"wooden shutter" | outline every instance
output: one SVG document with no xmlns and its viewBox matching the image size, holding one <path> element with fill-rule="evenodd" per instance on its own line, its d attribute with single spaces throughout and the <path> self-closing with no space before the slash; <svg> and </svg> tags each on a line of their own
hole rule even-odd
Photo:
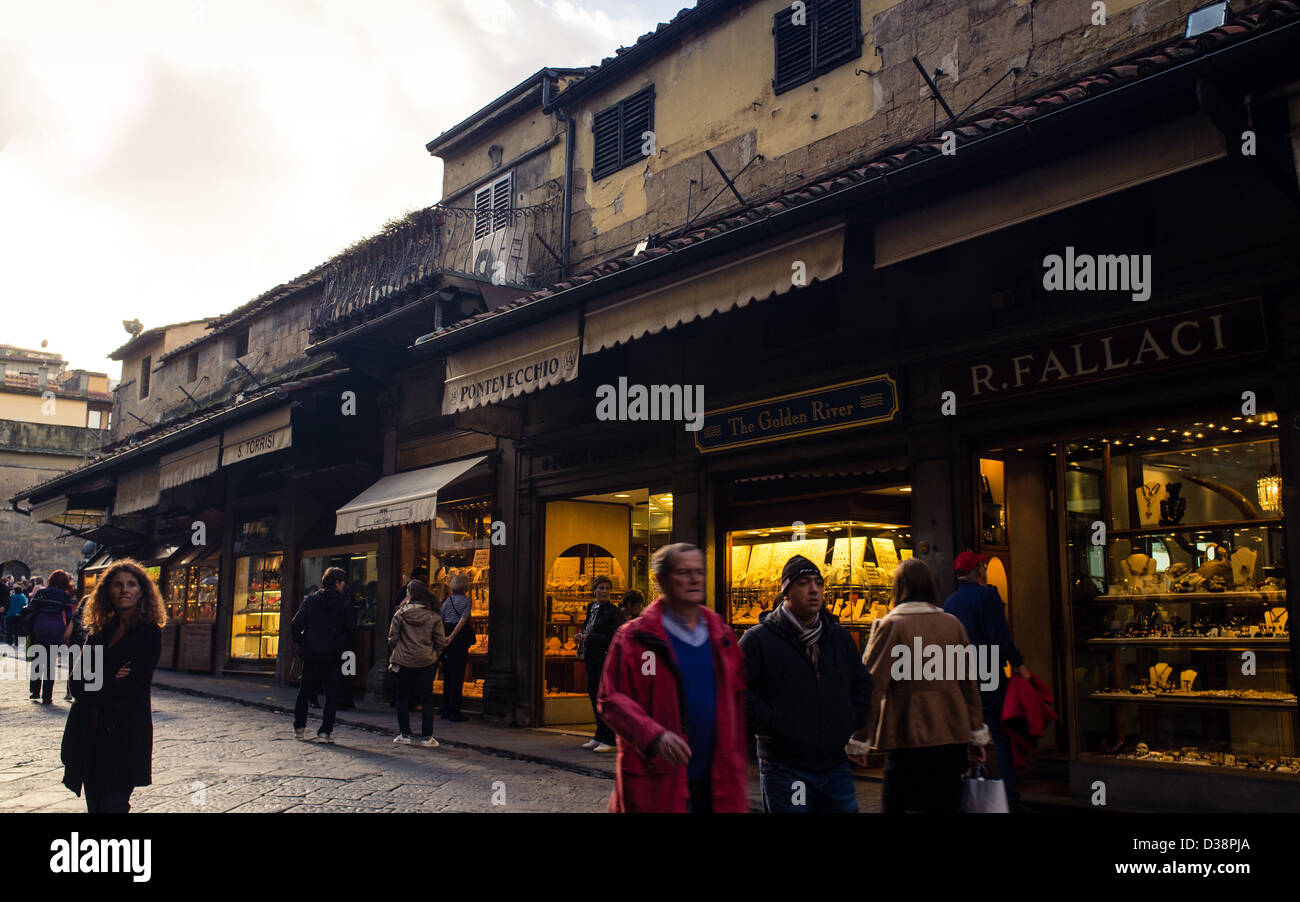
<svg viewBox="0 0 1300 902">
<path fill-rule="evenodd" d="M 508 227 L 511 223 L 511 206 L 512 184 L 511 175 L 508 174 L 496 182 L 492 187 L 493 231 Z"/>
<path fill-rule="evenodd" d="M 846 59 L 855 56 L 860 46 L 859 11 L 859 0 L 819 0 L 816 10 L 815 25 L 815 52 L 814 67 L 819 73 Z"/>
<path fill-rule="evenodd" d="M 628 165 L 644 157 L 642 153 L 643 137 L 644 133 L 653 130 L 653 85 L 620 102 L 621 116 L 622 149 L 619 162 L 620 166 Z"/>
<path fill-rule="evenodd" d="M 479 239 L 490 233 L 492 229 L 492 191 L 491 184 L 476 190 L 474 200 L 475 214 L 474 237 Z"/>
<path fill-rule="evenodd" d="M 773 82 L 775 90 L 779 92 L 807 80 L 813 73 L 813 34 L 815 26 L 814 9 L 808 8 L 806 24 L 793 24 L 794 9 L 787 5 L 777 12 L 774 17 L 775 76 Z"/>
<path fill-rule="evenodd" d="M 619 168 L 621 156 L 620 105 L 616 104 L 596 114 L 593 121 L 594 143 L 593 168 L 593 178 L 599 178 Z"/>
</svg>

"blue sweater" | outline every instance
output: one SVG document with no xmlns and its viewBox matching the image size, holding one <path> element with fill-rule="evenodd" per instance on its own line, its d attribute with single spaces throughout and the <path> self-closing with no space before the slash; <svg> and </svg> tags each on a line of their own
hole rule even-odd
<svg viewBox="0 0 1300 902">
<path fill-rule="evenodd" d="M 692 646 L 678 638 L 669 629 L 668 634 L 680 670 L 685 698 L 687 737 L 691 750 L 691 757 L 688 767 L 688 780 L 704 779 L 710 777 L 714 739 L 716 708 L 716 689 L 711 642 L 706 642 L 698 646 Z"/>
<path fill-rule="evenodd" d="M 958 583 L 958 589 L 944 602 L 944 610 L 961 621 L 972 644 L 976 646 L 999 646 L 999 665 L 1009 662 L 1013 668 L 1021 666 L 1024 662 L 1023 656 L 1013 643 L 1002 600 L 996 588 L 992 586 L 983 586 L 973 582 Z M 1000 679 L 998 692 L 1004 689 L 1005 681 Z"/>
</svg>

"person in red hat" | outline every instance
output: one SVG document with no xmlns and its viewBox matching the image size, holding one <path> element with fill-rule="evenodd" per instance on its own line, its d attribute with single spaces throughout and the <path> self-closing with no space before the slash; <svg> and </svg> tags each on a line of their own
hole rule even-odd
<svg viewBox="0 0 1300 902">
<path fill-rule="evenodd" d="M 1002 666 L 1008 663 L 1027 679 L 1030 675 L 1022 654 L 1014 644 L 1005 614 L 1004 604 L 996 588 L 987 584 L 987 556 L 967 550 L 957 555 L 953 565 L 959 586 L 944 602 L 944 611 L 957 617 L 962 623 L 972 644 L 978 649 L 983 646 L 997 647 L 998 683 L 996 689 L 980 691 L 985 723 L 990 729 L 997 762 L 997 777 L 1003 780 L 1009 805 L 1014 809 L 1018 802 L 1011 744 L 1002 726 L 1001 714 L 1006 693 L 1006 683 L 1002 676 Z"/>
</svg>

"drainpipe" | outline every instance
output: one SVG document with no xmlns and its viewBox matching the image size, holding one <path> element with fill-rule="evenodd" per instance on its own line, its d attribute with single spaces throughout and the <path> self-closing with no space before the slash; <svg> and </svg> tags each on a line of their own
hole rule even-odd
<svg viewBox="0 0 1300 902">
<path fill-rule="evenodd" d="M 573 118 L 557 108 L 554 112 L 558 119 L 566 124 L 565 157 L 563 181 L 561 253 L 561 278 L 567 278 L 570 267 L 570 232 L 572 177 L 574 153 L 575 123 Z M 542 105 L 544 110 L 550 106 L 553 86 L 554 73 L 549 72 L 543 76 L 543 90 Z"/>
</svg>

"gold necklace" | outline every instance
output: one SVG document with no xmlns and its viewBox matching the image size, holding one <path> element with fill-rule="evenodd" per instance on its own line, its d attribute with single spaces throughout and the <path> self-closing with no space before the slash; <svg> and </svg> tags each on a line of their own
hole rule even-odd
<svg viewBox="0 0 1300 902">
<path fill-rule="evenodd" d="M 1154 515 L 1153 504 L 1160 491 L 1161 485 L 1160 482 L 1143 485 L 1139 487 L 1146 505 L 1145 512 L 1148 518 Z"/>
</svg>

